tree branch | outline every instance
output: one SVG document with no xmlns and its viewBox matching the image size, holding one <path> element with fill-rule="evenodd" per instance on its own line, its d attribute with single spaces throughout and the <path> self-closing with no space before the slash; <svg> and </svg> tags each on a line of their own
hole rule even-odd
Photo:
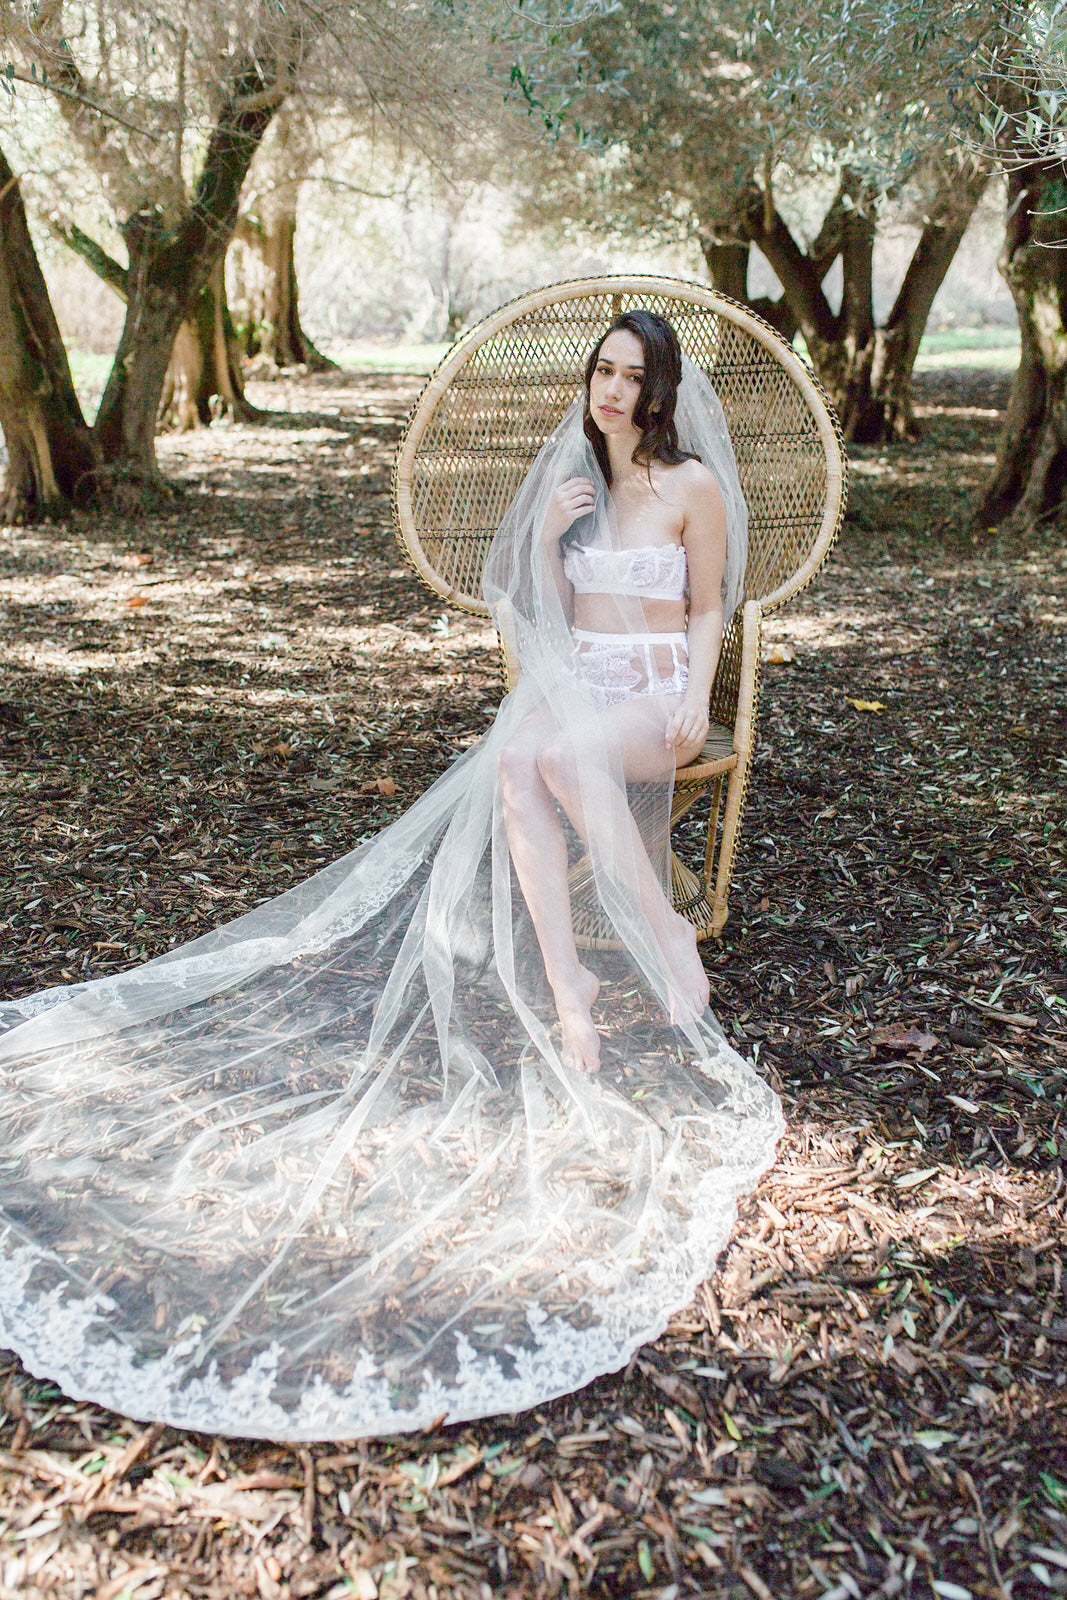
<svg viewBox="0 0 1067 1600">
<path fill-rule="evenodd" d="M 933 301 L 957 250 L 976 207 L 990 180 L 989 170 L 980 170 L 969 177 L 965 175 L 953 191 L 955 202 L 949 215 L 936 216 L 926 222 L 885 325 L 887 333 L 906 324 L 916 323 L 921 331 L 925 326 Z"/>
<path fill-rule="evenodd" d="M 824 217 L 818 233 L 810 245 L 807 252 L 821 281 L 826 275 L 842 248 L 843 225 L 847 214 L 845 205 L 846 183 L 842 180 L 831 204 Z"/>
<path fill-rule="evenodd" d="M 106 122 L 97 120 L 104 111 L 92 95 L 62 31 L 62 0 L 42 0 L 36 11 L 36 26 L 30 29 L 29 38 L 42 70 L 49 73 L 48 86 L 57 93 L 71 132 L 98 171 L 108 177 L 131 212 L 140 203 L 141 179 L 126 153 L 109 140 Z M 83 110 L 92 110 L 97 117 L 86 119 Z"/>
<path fill-rule="evenodd" d="M 771 227 L 765 228 L 765 194 L 753 184 L 744 203 L 742 222 L 749 237 L 763 253 L 782 283 L 784 294 L 806 339 L 816 338 L 828 343 L 839 337 L 839 319 L 833 314 L 821 286 L 821 276 L 812 260 L 802 251 L 776 208 L 771 206 Z"/>
<path fill-rule="evenodd" d="M 159 132 L 133 122 L 89 98 L 83 93 L 58 83 L 44 75 L 31 75 L 7 63 L 4 68 L 4 76 L 10 81 L 17 81 L 57 95 L 86 107 L 101 117 L 114 122 L 140 135 L 156 140 L 162 136 Z"/>
<path fill-rule="evenodd" d="M 240 194 L 251 161 L 272 119 L 296 79 L 298 63 L 308 44 L 308 29 L 294 21 L 281 41 L 275 35 L 268 44 L 261 40 L 249 51 L 245 65 L 236 72 L 209 137 L 188 211 L 167 242 L 166 253 L 172 272 L 185 276 L 194 258 L 213 259 L 221 239 L 228 241 L 237 223 Z"/>
<path fill-rule="evenodd" d="M 101 279 L 125 301 L 127 297 L 128 271 L 75 223 L 52 219 L 48 222 L 50 231 L 85 261 Z"/>
</svg>

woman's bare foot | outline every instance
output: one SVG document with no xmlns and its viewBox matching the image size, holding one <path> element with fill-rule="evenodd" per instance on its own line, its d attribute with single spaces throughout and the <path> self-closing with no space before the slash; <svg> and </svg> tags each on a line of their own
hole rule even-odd
<svg viewBox="0 0 1067 1600">
<path fill-rule="evenodd" d="M 561 1057 L 565 1066 L 592 1074 L 597 1073 L 600 1067 L 600 1040 L 591 1016 L 591 1009 L 599 993 L 600 983 L 595 974 L 580 965 L 573 975 L 552 985 L 554 999 L 562 1030 Z"/>
<path fill-rule="evenodd" d="M 695 927 L 679 914 L 672 912 L 670 929 L 664 949 L 670 965 L 668 975 L 670 1021 L 678 1026 L 698 1020 L 708 1005 L 710 998 L 710 984 L 699 953 Z"/>
</svg>

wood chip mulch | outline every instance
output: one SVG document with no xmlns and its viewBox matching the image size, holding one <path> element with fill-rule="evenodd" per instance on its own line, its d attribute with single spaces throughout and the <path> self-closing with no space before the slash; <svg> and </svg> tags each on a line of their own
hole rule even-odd
<svg viewBox="0 0 1067 1600">
<path fill-rule="evenodd" d="M 278 1447 L 150 1428 L 65 1397 L 0 1356 L 0 1593 L 4 1596 L 355 1598 L 545 1596 L 847 1600 L 1067 1596 L 1067 1121 L 1067 874 L 1064 869 L 1067 696 L 1067 547 L 1052 534 L 1011 546 L 968 531 L 965 498 L 990 461 L 1004 384 L 973 371 L 924 379 L 926 438 L 915 447 L 856 451 L 851 520 L 820 583 L 768 625 L 759 759 L 725 940 L 706 951 L 717 1013 L 782 1094 L 790 1124 L 777 1164 L 745 1207 L 718 1276 L 625 1371 L 524 1416 L 351 1446 Z M 0 695 L 0 994 L 119 970 L 274 895 L 395 817 L 488 723 L 500 689 L 487 627 L 446 610 L 404 569 L 392 542 L 387 489 L 391 454 L 417 379 L 336 374 L 254 387 L 268 421 L 163 440 L 161 457 L 180 492 L 163 507 L 0 533 L 4 680 Z"/>
</svg>

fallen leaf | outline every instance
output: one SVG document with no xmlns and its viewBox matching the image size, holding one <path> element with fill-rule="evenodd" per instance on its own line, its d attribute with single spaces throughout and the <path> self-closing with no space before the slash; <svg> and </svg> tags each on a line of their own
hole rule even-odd
<svg viewBox="0 0 1067 1600">
<path fill-rule="evenodd" d="M 939 1169 L 935 1168 L 916 1170 L 901 1175 L 894 1179 L 895 1186 L 902 1189 L 910 1189 L 918 1186 L 938 1174 Z"/>
<path fill-rule="evenodd" d="M 395 780 L 389 776 L 381 776 L 366 781 L 359 786 L 359 793 L 365 795 L 376 794 L 388 797 L 398 793 L 398 786 Z"/>
<path fill-rule="evenodd" d="M 847 703 L 853 706 L 856 710 L 866 712 L 880 712 L 886 709 L 885 704 L 879 701 L 859 699 L 846 696 Z"/>
<path fill-rule="evenodd" d="M 903 1029 L 892 1028 L 875 1030 L 874 1041 L 896 1049 L 916 1049 L 923 1056 L 940 1044 L 940 1039 L 935 1035 L 914 1027 Z"/>
<path fill-rule="evenodd" d="M 763 652 L 763 662 L 769 664 L 787 664 L 796 660 L 796 652 L 793 646 L 783 643 L 775 643 L 766 647 Z"/>
<path fill-rule="evenodd" d="M 147 597 L 139 594 L 135 594 L 127 597 L 125 603 L 127 607 L 134 608 L 145 606 L 149 603 Z"/>
</svg>

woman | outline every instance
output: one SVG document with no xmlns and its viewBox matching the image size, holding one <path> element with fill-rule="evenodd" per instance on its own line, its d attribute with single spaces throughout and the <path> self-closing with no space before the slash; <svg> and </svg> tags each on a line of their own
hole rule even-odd
<svg viewBox="0 0 1067 1600">
<path fill-rule="evenodd" d="M 625 781 L 664 782 L 701 750 L 709 729 L 708 706 L 723 632 L 722 585 L 727 549 L 726 511 L 717 481 L 707 466 L 678 448 L 673 414 L 683 367 L 677 337 L 667 320 L 643 310 L 619 315 L 588 358 L 584 425 L 614 512 L 615 541 L 563 545 L 575 522 L 596 512 L 594 479 L 576 476 L 557 485 L 540 531 L 544 553 L 575 634 L 578 669 L 590 688 L 596 712 L 610 722 Z M 589 732 L 580 725 L 562 737 L 549 708 L 531 714 L 501 752 L 501 789 L 511 855 L 535 927 L 562 1027 L 563 1062 L 594 1072 L 599 1067 L 599 1040 L 590 1014 L 600 983 L 578 960 L 567 890 L 567 850 L 556 801 L 583 838 L 588 832 L 574 779 Z M 673 911 L 636 833 L 623 788 L 608 781 L 602 791 L 616 826 L 632 833 L 638 895 L 669 962 L 678 1012 L 697 1016 L 708 1003 L 708 985 L 691 924 Z M 643 630 L 632 635 L 621 626 L 619 595 L 638 601 Z"/>
<path fill-rule="evenodd" d="M 303 884 L 225 927 L 130 972 L 0 1006 L 0 1341 L 72 1395 L 182 1426 L 281 1439 L 366 1436 L 524 1408 L 618 1367 L 688 1299 L 727 1239 L 736 1200 L 770 1161 L 781 1122 L 775 1097 L 728 1045 L 706 1007 L 707 985 L 691 936 L 664 897 L 671 773 L 701 747 L 723 616 L 736 604 L 744 562 L 744 509 L 721 409 L 700 373 L 681 369 L 672 329 L 644 312 L 617 321 L 590 358 L 586 389 L 548 441 L 505 517 L 486 564 L 485 594 L 522 667 L 487 736 L 384 833 Z M 586 967 L 577 956 L 567 894 L 567 852 L 584 851 L 596 894 L 622 952 Z M 627 804 L 627 781 L 642 784 L 639 827 Z"/>
</svg>

